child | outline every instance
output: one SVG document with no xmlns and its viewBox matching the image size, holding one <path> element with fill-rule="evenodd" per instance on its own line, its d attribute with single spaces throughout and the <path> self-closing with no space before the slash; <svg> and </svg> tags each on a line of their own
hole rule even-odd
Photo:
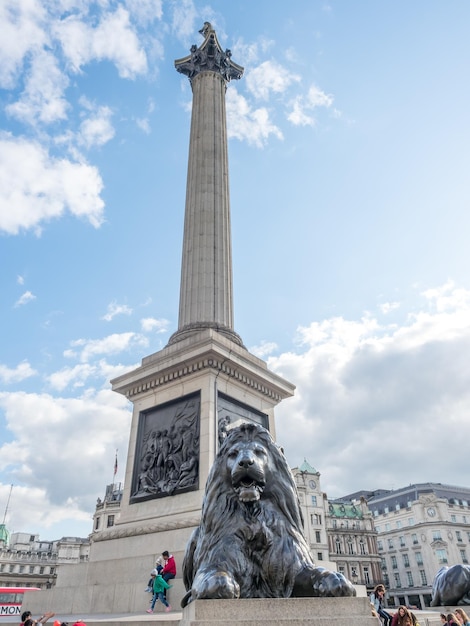
<svg viewBox="0 0 470 626">
<path fill-rule="evenodd" d="M 153 592 L 154 594 L 152 599 L 151 606 L 146 612 L 149 613 L 153 613 L 156 602 L 159 600 L 166 606 L 165 611 L 167 612 L 171 611 L 171 607 L 167 601 L 164 594 L 165 590 L 172 587 L 163 579 L 162 575 L 158 574 L 154 577 L 153 586 Z"/>
</svg>

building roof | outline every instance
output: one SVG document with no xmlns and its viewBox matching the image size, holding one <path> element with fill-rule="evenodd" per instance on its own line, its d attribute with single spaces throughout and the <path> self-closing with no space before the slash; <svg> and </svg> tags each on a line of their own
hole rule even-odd
<svg viewBox="0 0 470 626">
<path fill-rule="evenodd" d="M 329 516 L 334 517 L 348 519 L 363 519 L 363 513 L 360 507 L 356 507 L 354 504 L 346 502 L 330 501 L 329 504 Z"/>
<path fill-rule="evenodd" d="M 420 495 L 429 494 L 433 494 L 437 497 L 447 499 L 449 504 L 466 505 L 470 504 L 470 488 L 448 485 L 440 483 L 427 482 L 414 484 L 394 490 L 386 490 L 380 489 L 373 491 L 359 491 L 346 496 L 341 500 L 350 501 L 358 499 L 362 496 L 367 500 L 368 505 L 371 510 L 377 510 L 380 514 L 386 506 L 390 509 L 405 508 L 412 502 L 417 501 Z"/>
<path fill-rule="evenodd" d="M 306 459 L 304 457 L 304 460 L 302 464 L 299 468 L 300 471 L 303 472 L 314 474 L 319 474 L 319 473 L 314 467 L 310 465 Z"/>
</svg>

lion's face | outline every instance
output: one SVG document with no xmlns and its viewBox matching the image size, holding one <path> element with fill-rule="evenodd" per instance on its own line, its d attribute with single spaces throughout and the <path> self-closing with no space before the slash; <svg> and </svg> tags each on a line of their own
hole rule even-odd
<svg viewBox="0 0 470 626">
<path fill-rule="evenodd" d="M 245 502 L 253 502 L 259 500 L 264 490 L 269 470 L 269 454 L 267 449 L 260 443 L 256 441 L 237 441 L 227 450 L 226 459 L 226 466 L 233 489 L 237 494 L 240 501 Z"/>
</svg>

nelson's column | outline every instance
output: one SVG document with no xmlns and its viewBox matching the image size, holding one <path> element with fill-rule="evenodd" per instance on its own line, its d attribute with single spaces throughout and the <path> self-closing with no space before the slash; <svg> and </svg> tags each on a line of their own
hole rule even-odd
<svg viewBox="0 0 470 626">
<path fill-rule="evenodd" d="M 230 80 L 241 78 L 244 69 L 232 61 L 230 49 L 223 51 L 211 24 L 206 22 L 201 32 L 205 39 L 199 47 L 192 45 L 190 55 L 175 61 L 176 70 L 189 78 L 193 94 L 188 166 L 178 328 L 164 349 L 143 359 L 140 367 L 113 380 L 112 389 L 126 396 L 133 404 L 133 411 L 124 487 L 119 519 L 113 527 L 92 535 L 90 562 L 84 567 L 80 585 L 60 572 L 56 592 L 62 584 L 68 586 L 67 603 L 74 597 L 74 612 L 98 613 L 139 611 L 145 608 L 144 588 L 156 556 L 166 549 L 174 554 L 179 570 L 171 594 L 171 604 L 176 607 L 185 592 L 180 577 L 183 554 L 190 535 L 199 522 L 205 483 L 219 445 L 227 430 L 243 421 L 254 421 L 263 425 L 275 436 L 274 407 L 283 399 L 293 395 L 294 386 L 269 370 L 265 362 L 248 352 L 233 326 L 232 268 L 225 93 Z M 54 605 L 56 611 L 63 611 L 62 600 L 57 594 Z"/>
</svg>

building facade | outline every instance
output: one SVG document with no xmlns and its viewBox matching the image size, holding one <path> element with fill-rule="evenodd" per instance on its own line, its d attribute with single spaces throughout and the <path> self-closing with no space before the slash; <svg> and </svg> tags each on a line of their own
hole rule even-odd
<svg viewBox="0 0 470 626">
<path fill-rule="evenodd" d="M 378 549 L 382 563 L 383 581 L 387 589 L 388 604 L 393 607 L 402 604 L 422 608 L 430 606 L 432 585 L 435 576 L 441 567 L 467 563 L 470 552 L 470 489 L 438 483 L 421 483 L 395 490 L 380 490 L 373 492 L 359 492 L 345 498 L 366 497 L 369 508 L 372 512 L 378 537 Z"/>
<path fill-rule="evenodd" d="M 20 532 L 5 535 L 0 551 L 0 586 L 7 587 L 20 586 L 47 589 L 54 586 L 57 574 L 57 569 L 60 564 L 76 563 L 88 560 L 90 544 L 88 539 L 73 537 L 65 537 L 55 541 L 41 541 L 38 535 Z"/>
<path fill-rule="evenodd" d="M 378 553 L 377 538 L 373 517 L 364 498 L 358 503 L 336 501 L 328 501 L 327 496 L 321 489 L 319 472 L 306 461 L 300 467 L 292 469 L 298 490 L 301 507 L 304 519 L 304 531 L 317 566 L 323 561 L 334 563 L 336 569 L 355 584 L 365 585 L 369 593 L 382 580 L 381 559 Z"/>
<path fill-rule="evenodd" d="M 123 492 L 122 483 L 107 485 L 104 499 L 98 498 L 95 511 L 93 517 L 93 529 L 91 539 L 96 536 L 96 534 L 113 527 L 119 518 L 121 503 Z"/>
</svg>

